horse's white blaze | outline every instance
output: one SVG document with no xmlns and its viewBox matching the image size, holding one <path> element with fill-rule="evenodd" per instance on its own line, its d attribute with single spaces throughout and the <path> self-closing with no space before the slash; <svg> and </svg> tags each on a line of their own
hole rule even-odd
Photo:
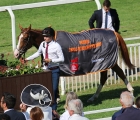
<svg viewBox="0 0 140 120">
<path fill-rule="evenodd" d="M 22 33 L 19 37 L 18 43 L 17 46 L 18 51 L 19 49 L 20 43 L 23 36 L 23 35 Z"/>
<path fill-rule="evenodd" d="M 14 54 L 14 55 L 16 59 L 19 55 L 19 48 L 21 40 L 23 36 L 23 35 L 22 33 L 19 37 L 18 44 L 17 45 L 17 49 L 15 49 Z"/>
<path fill-rule="evenodd" d="M 19 55 L 19 52 L 16 48 L 14 51 L 14 55 L 16 59 Z"/>
</svg>

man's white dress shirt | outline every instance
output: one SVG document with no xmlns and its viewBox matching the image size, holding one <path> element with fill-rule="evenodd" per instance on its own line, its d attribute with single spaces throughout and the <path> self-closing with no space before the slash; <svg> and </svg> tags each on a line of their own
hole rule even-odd
<svg viewBox="0 0 140 120">
<path fill-rule="evenodd" d="M 70 116 L 68 120 L 90 120 L 88 118 L 81 116 L 78 114 L 72 114 L 74 115 Z"/>
<path fill-rule="evenodd" d="M 65 110 L 65 112 L 61 115 L 59 120 L 69 120 L 70 116 L 69 112 L 67 111 L 69 110 Z M 84 116 L 84 113 L 82 113 L 82 116 Z"/>
<path fill-rule="evenodd" d="M 112 25 L 112 20 L 110 12 L 108 10 L 107 15 L 107 29 L 109 29 L 115 31 Z M 103 8 L 102 11 L 102 24 L 101 28 L 105 28 L 105 20 L 106 12 Z"/>
</svg>

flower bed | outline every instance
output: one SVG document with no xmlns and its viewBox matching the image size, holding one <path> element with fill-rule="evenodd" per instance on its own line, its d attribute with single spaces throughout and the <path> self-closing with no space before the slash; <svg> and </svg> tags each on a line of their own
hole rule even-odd
<svg viewBox="0 0 140 120">
<path fill-rule="evenodd" d="M 28 74 L 43 72 L 43 71 L 39 62 L 36 64 L 33 60 L 32 63 L 29 67 L 28 63 L 23 63 L 21 62 L 22 58 L 20 60 L 10 61 L 7 59 L 7 56 L 5 60 L 4 58 L 4 54 L 1 54 L 0 67 L 0 77 L 5 77 L 14 76 Z M 35 66 L 38 65 L 38 67 Z"/>
</svg>

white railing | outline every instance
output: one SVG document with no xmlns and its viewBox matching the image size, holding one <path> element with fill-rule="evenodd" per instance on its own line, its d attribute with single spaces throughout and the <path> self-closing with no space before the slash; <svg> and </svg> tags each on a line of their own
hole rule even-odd
<svg viewBox="0 0 140 120">
<path fill-rule="evenodd" d="M 110 108 L 98 110 L 96 110 L 84 112 L 84 115 L 93 114 L 105 112 L 107 112 L 119 110 L 122 108 L 120 107 L 113 107 L 115 108 Z"/>
<path fill-rule="evenodd" d="M 11 19 L 12 33 L 12 41 L 13 51 L 15 50 L 16 46 L 16 36 L 15 21 L 15 17 L 13 11 L 14 10 L 18 10 L 22 9 L 33 8 L 42 7 L 56 5 L 65 4 L 72 3 L 81 2 L 90 1 L 88 0 L 55 0 L 57 1 L 42 2 L 27 4 L 18 5 L 8 6 L 4 6 L 0 7 L 0 12 L 7 11 L 9 12 Z M 100 4 L 99 0 L 96 0 L 94 1 L 98 3 L 96 3 L 98 6 L 99 9 L 99 2 Z"/>
<path fill-rule="evenodd" d="M 107 112 L 120 110 L 122 107 L 113 107 L 115 108 L 110 108 L 97 110 L 89 111 L 84 112 L 85 117 L 86 115 L 100 113 Z M 108 118 L 103 118 L 93 119 L 96 120 L 111 120 L 112 117 L 106 117 Z"/>
<path fill-rule="evenodd" d="M 113 107 L 115 108 L 110 108 L 97 110 L 89 111 L 84 112 L 84 114 L 85 116 L 91 114 L 101 113 L 105 112 L 116 111 L 120 110 L 122 107 Z M 112 116 L 111 117 L 103 118 L 93 119 L 96 120 L 111 120 Z M 137 107 L 135 105 L 132 106 Z"/>
<path fill-rule="evenodd" d="M 80 91 L 95 87 L 97 87 L 100 82 L 100 73 L 93 73 L 95 74 L 90 74 L 78 76 L 66 77 L 61 77 L 61 95 L 64 95 L 66 91 L 70 90 L 75 91 Z M 135 69 L 131 70 L 126 66 L 125 65 L 120 56 L 118 58 L 118 64 L 122 69 L 125 73 L 127 77 L 130 82 L 136 80 L 138 80 L 138 72 L 140 72 L 140 43 L 136 44 L 128 44 L 127 46 L 129 50 L 130 55 L 130 59 L 132 63 L 136 66 Z M 106 83 L 107 85 L 120 83 L 120 79 L 118 79 L 118 75 L 117 77 L 115 72 L 113 76 L 112 74 L 113 74 L 111 69 L 109 70 L 108 71 L 108 79 Z"/>
</svg>

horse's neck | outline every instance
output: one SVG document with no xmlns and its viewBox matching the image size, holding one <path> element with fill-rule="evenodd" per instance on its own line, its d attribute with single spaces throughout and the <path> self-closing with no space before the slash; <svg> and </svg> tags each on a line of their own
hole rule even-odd
<svg viewBox="0 0 140 120">
<path fill-rule="evenodd" d="M 31 34 L 33 45 L 34 46 L 38 49 L 42 41 L 44 41 L 43 34 L 42 36 L 42 31 L 40 30 L 33 30 L 35 29 L 31 30 Z"/>
</svg>

